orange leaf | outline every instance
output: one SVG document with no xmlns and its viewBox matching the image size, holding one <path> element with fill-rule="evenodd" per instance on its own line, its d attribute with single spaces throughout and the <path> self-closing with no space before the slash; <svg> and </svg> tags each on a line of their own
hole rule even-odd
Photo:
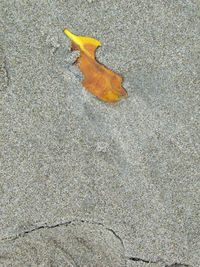
<svg viewBox="0 0 200 267">
<path fill-rule="evenodd" d="M 102 45 L 99 41 L 93 38 L 87 37 L 77 36 L 71 33 L 69 30 L 65 29 L 64 32 L 72 41 L 72 50 L 80 50 L 80 55 L 74 64 L 79 66 L 80 70 L 84 74 L 84 79 L 81 84 L 89 91 L 96 96 L 105 101 L 111 102 L 115 102 L 119 101 L 123 97 L 127 97 L 128 95 L 124 88 L 122 86 L 122 77 L 107 68 L 103 65 L 96 61 L 95 56 L 95 52 L 97 47 Z"/>
</svg>

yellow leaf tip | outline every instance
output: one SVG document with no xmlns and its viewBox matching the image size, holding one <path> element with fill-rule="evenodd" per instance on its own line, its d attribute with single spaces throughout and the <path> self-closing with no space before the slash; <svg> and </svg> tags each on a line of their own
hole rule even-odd
<svg viewBox="0 0 200 267">
<path fill-rule="evenodd" d="M 75 37 L 75 35 L 71 33 L 68 29 L 65 29 L 64 32 L 72 41 Z"/>
</svg>

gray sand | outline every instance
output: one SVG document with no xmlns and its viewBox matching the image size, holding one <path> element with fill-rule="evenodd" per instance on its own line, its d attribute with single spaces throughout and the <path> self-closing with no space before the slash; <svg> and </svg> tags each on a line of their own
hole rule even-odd
<svg viewBox="0 0 200 267">
<path fill-rule="evenodd" d="M 200 194 L 199 175 L 199 124 L 200 120 L 199 111 L 199 34 L 198 30 L 200 6 L 198 0 L 139 0 L 112 0 L 80 1 L 76 0 L 28 1 L 5 1 L 0 2 L 1 34 L 0 63 L 0 209 L 0 266 L 128 266 L 200 266 L 199 199 Z M 124 77 L 123 85 L 130 96 L 115 104 L 104 103 L 85 90 L 81 84 L 83 77 L 77 68 L 72 65 L 78 54 L 70 51 L 71 46 L 69 38 L 62 32 L 66 28 L 78 35 L 94 37 L 102 43 L 96 54 L 99 61 L 111 69 Z"/>
</svg>

